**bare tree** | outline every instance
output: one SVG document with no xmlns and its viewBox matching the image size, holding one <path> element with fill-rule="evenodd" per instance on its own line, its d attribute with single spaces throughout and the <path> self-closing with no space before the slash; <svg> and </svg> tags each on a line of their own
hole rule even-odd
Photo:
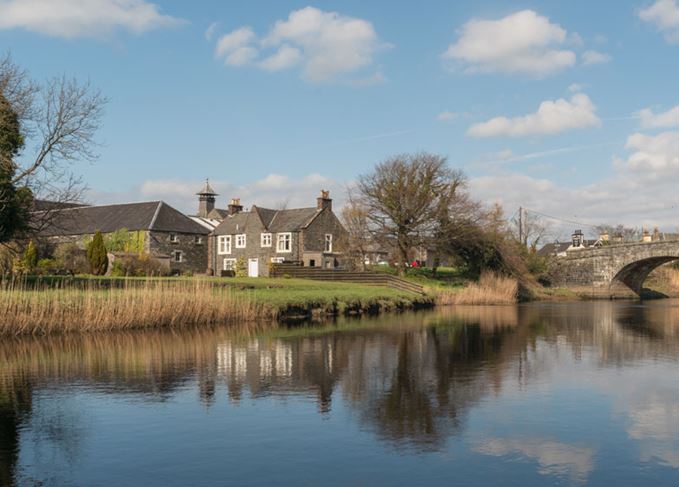
<svg viewBox="0 0 679 487">
<path fill-rule="evenodd" d="M 516 229 L 515 234 L 519 236 L 522 244 L 532 252 L 536 252 L 540 244 L 552 235 L 553 229 L 552 224 L 539 215 L 522 209 L 523 214 L 521 218 L 515 218 L 510 222 Z"/>
<path fill-rule="evenodd" d="M 93 161 L 97 159 L 95 136 L 101 124 L 106 98 L 88 82 L 83 83 L 64 77 L 54 78 L 42 84 L 35 82 L 26 71 L 17 65 L 8 53 L 0 61 L 0 92 L 9 103 L 19 119 L 26 149 L 12 160 L 13 167 L 12 176 L 8 182 L 15 187 L 29 189 L 35 198 L 46 198 L 58 203 L 76 202 L 82 196 L 83 184 L 71 171 L 71 164 L 76 161 Z M 32 223 L 36 226 L 43 226 L 50 213 L 49 209 L 40 213 L 41 217 Z"/>
<path fill-rule="evenodd" d="M 449 199 L 463 179 L 460 172 L 449 168 L 445 157 L 427 153 L 396 155 L 377 165 L 373 172 L 359 177 L 357 190 L 367 211 L 367 216 L 372 232 L 393 240 L 398 253 L 399 273 L 404 274 L 409 258 L 416 247 L 426 244 L 435 232 L 438 224 L 441 208 L 447 205 Z"/>
<path fill-rule="evenodd" d="M 367 208 L 360 203 L 361 202 L 349 194 L 349 200 L 346 206 L 344 206 L 341 212 L 341 219 L 346 232 L 341 238 L 346 242 L 341 242 L 341 246 L 345 251 L 350 261 L 353 268 L 359 268 L 364 271 L 366 267 L 366 258 L 373 242 L 370 231 L 370 227 Z"/>
</svg>

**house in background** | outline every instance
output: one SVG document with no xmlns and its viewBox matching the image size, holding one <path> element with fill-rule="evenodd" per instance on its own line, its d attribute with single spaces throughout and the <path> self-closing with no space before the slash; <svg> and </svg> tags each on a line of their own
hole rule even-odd
<svg viewBox="0 0 679 487">
<path fill-rule="evenodd" d="M 85 241 L 98 231 L 108 235 L 123 230 L 134 232 L 140 238 L 143 251 L 162 264 L 173 273 L 192 272 L 204 273 L 208 265 L 208 237 L 210 230 L 162 201 L 119 204 L 97 206 L 83 206 L 53 210 L 47 223 L 39 232 L 40 237 L 55 244 L 73 242 L 84 247 Z M 41 212 L 36 212 L 38 218 Z"/>
<path fill-rule="evenodd" d="M 239 258 L 244 262 L 250 277 L 268 276 L 271 263 L 293 262 L 309 267 L 334 268 L 339 265 L 338 243 L 345 237 L 346 231 L 333 211 L 329 191 L 321 191 L 315 207 L 276 210 L 263 208 L 253 205 L 249 211 L 244 211 L 239 199 L 231 200 L 223 220 L 215 229 L 210 238 L 209 267 L 217 274 L 234 271 Z M 212 208 L 206 215 L 214 214 Z"/>
</svg>

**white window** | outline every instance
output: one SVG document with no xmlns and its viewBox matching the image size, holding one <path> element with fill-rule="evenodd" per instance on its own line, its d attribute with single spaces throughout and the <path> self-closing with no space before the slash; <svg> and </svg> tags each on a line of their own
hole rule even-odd
<svg viewBox="0 0 679 487">
<path fill-rule="evenodd" d="M 291 243 L 292 237 L 291 233 L 281 233 L 277 235 L 277 252 L 292 252 L 292 247 Z"/>
<path fill-rule="evenodd" d="M 177 263 L 181 263 L 183 260 L 183 255 L 182 251 L 173 251 L 172 257 L 173 255 L 173 261 Z"/>
<path fill-rule="evenodd" d="M 223 262 L 223 270 L 227 271 L 234 270 L 235 270 L 236 266 L 236 259 L 224 259 Z"/>
<path fill-rule="evenodd" d="M 269 233 L 262 233 L 261 236 L 261 247 L 271 247 L 272 245 L 272 235 Z"/>
<path fill-rule="evenodd" d="M 178 242 L 178 238 L 176 234 L 174 233 L 172 233 L 169 235 L 169 239 L 171 243 L 176 243 Z"/>
<path fill-rule="evenodd" d="M 324 252 L 329 253 L 333 252 L 332 251 L 332 243 L 333 238 L 332 234 L 325 234 Z"/>
<path fill-rule="evenodd" d="M 231 238 L 230 234 L 225 236 L 219 236 L 218 239 L 218 254 L 231 254 Z"/>
<path fill-rule="evenodd" d="M 286 260 L 282 257 L 272 257 L 271 260 L 272 263 L 279 264 L 284 263 L 284 260 Z"/>
<path fill-rule="evenodd" d="M 201 245 L 203 242 L 203 237 L 199 235 L 195 235 L 197 236 L 194 236 L 194 243 L 197 245 Z"/>
<path fill-rule="evenodd" d="M 236 236 L 236 248 L 245 248 L 246 246 L 246 235 L 244 234 L 239 234 L 237 235 Z"/>
</svg>

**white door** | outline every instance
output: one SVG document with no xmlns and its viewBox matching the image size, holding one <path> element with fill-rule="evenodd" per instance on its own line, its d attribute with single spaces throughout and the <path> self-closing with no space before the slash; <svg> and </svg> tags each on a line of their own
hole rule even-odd
<svg viewBox="0 0 679 487">
<path fill-rule="evenodd" d="M 248 264 L 248 276 L 251 277 L 258 277 L 258 259 L 249 259 Z"/>
</svg>

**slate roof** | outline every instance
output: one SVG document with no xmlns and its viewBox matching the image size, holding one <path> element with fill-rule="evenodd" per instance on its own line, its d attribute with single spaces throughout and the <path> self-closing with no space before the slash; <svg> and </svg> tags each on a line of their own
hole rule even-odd
<svg viewBox="0 0 679 487">
<path fill-rule="evenodd" d="M 147 202 L 81 207 L 56 210 L 51 213 L 50 222 L 40 233 L 44 236 L 81 235 L 90 234 L 100 231 L 104 233 L 110 233 L 124 228 L 131 231 L 147 230 L 207 235 L 211 231 L 162 201 Z"/>
<path fill-rule="evenodd" d="M 207 195 L 216 196 L 218 195 L 212 188 L 209 183 L 209 180 L 206 180 L 204 185 L 200 192 L 196 193 L 198 195 Z"/>
<path fill-rule="evenodd" d="M 250 211 L 241 212 L 231 216 L 227 216 L 219 226 L 215 230 L 215 234 L 225 235 L 241 233 L 246 233 L 248 225 L 254 222 L 261 222 L 268 231 L 276 233 L 285 232 L 297 232 L 307 227 L 322 210 L 315 208 L 306 208 L 277 210 L 255 207 L 254 205 Z"/>
</svg>

